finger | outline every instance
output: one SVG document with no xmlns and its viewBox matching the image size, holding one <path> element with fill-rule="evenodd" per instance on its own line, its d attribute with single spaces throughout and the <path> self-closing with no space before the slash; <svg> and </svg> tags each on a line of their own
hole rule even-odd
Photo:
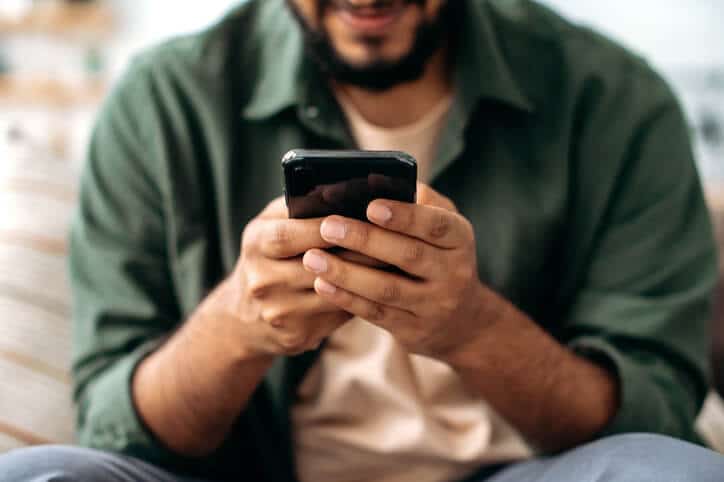
<svg viewBox="0 0 724 482">
<path fill-rule="evenodd" d="M 291 328 L 296 326 L 302 320 L 307 320 L 325 314 L 335 313 L 340 311 L 339 307 L 317 295 L 313 290 L 295 292 L 293 293 L 280 293 L 265 301 L 264 305 L 261 309 L 261 318 L 275 328 Z"/>
<path fill-rule="evenodd" d="M 339 216 L 330 216 L 322 222 L 320 229 L 323 238 L 327 241 L 334 244 L 393 265 L 408 273 L 421 278 L 432 279 L 440 275 L 442 270 L 441 259 L 443 254 L 439 248 L 415 238 L 387 230 L 369 223 Z"/>
<path fill-rule="evenodd" d="M 447 197 L 438 192 L 426 184 L 418 182 L 417 185 L 417 204 L 428 205 L 434 206 L 449 210 L 449 211 L 458 212 L 458 211 L 454 203 Z"/>
<path fill-rule="evenodd" d="M 317 294 L 347 312 L 359 317 L 383 328 L 392 327 L 396 324 L 405 323 L 413 324 L 414 319 L 414 315 L 408 311 L 374 302 L 335 286 L 327 282 L 321 278 L 317 278 L 314 285 Z"/>
<path fill-rule="evenodd" d="M 283 196 L 280 196 L 271 201 L 259 215 L 260 218 L 288 218 L 288 212 L 285 200 Z"/>
<path fill-rule="evenodd" d="M 264 257 L 274 259 L 283 259 L 300 255 L 309 249 L 331 247 L 332 245 L 323 239 L 320 234 L 321 218 L 307 219 L 269 219 L 257 219 L 255 245 Z"/>
<path fill-rule="evenodd" d="M 347 261 L 372 268 L 385 269 L 392 268 L 389 264 L 383 262 L 376 259 L 357 252 L 338 248 L 333 248 L 329 250 L 329 252 Z"/>
<path fill-rule="evenodd" d="M 263 262 L 252 263 L 245 271 L 248 292 L 256 299 L 265 299 L 275 291 L 286 291 L 308 289 L 313 289 L 314 275 L 304 268 L 301 257 L 270 261 L 262 258 Z"/>
<path fill-rule="evenodd" d="M 469 222 L 462 216 L 444 208 L 427 205 L 414 204 L 388 200 L 375 200 L 367 207 L 367 217 L 373 223 L 386 229 L 408 235 L 438 247 L 450 249 L 462 246 L 469 242 L 473 232 Z"/>
<path fill-rule="evenodd" d="M 355 316 L 337 308 L 337 312 L 316 315 L 302 320 L 297 319 L 294 326 L 278 328 L 270 326 L 269 335 L 269 341 L 274 348 L 274 352 L 284 354 L 288 356 L 295 356 L 305 352 L 318 349 L 324 339 L 331 335 L 334 331 L 354 317 Z"/>
<path fill-rule="evenodd" d="M 348 262 L 320 250 L 309 250 L 304 257 L 304 264 L 307 269 L 321 278 L 337 287 L 372 301 L 412 312 L 416 312 L 424 298 L 420 283 L 395 274 L 382 271 Z"/>
</svg>

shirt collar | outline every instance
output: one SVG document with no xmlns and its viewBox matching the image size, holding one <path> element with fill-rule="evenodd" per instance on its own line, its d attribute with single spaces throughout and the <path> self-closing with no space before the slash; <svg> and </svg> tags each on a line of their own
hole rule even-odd
<svg viewBox="0 0 724 482">
<path fill-rule="evenodd" d="M 300 104 L 304 96 L 300 81 L 304 79 L 304 74 L 309 59 L 305 58 L 302 32 L 283 0 L 265 0 L 258 3 L 258 34 L 252 41 L 258 45 L 257 73 L 248 102 L 241 112 L 243 117 L 250 120 L 258 120 L 269 117 L 291 106 Z"/>
<path fill-rule="evenodd" d="M 259 17 L 260 69 L 248 101 L 242 112 L 243 117 L 250 120 L 258 120 L 269 117 L 289 107 L 296 106 L 300 109 L 315 109 L 305 114 L 317 114 L 318 106 L 309 104 L 310 100 L 320 98 L 320 86 L 326 86 L 316 69 L 305 55 L 301 30 L 283 0 L 265 0 L 260 8 Z M 467 10 L 456 49 L 455 72 L 455 85 L 460 102 L 471 112 L 481 99 L 497 101 L 524 112 L 534 112 L 534 105 L 519 86 L 506 60 L 490 17 L 486 0 L 448 0 L 453 1 L 466 1 Z"/>
<path fill-rule="evenodd" d="M 457 43 L 455 67 L 456 75 L 456 88 L 461 100 L 472 109 L 481 99 L 496 101 L 525 112 L 534 112 L 534 104 L 525 94 L 518 83 L 504 55 L 495 27 L 487 0 L 466 0 L 466 9 L 460 36 Z"/>
</svg>

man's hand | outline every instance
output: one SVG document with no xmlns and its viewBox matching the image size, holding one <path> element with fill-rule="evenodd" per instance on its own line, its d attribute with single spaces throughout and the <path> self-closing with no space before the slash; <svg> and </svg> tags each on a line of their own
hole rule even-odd
<svg viewBox="0 0 724 482">
<path fill-rule="evenodd" d="M 454 368 L 471 394 L 483 398 L 518 429 L 533 445 L 544 451 L 556 451 L 588 441 L 612 419 L 618 407 L 618 383 L 615 376 L 606 369 L 576 355 L 560 344 L 533 321 L 509 302 L 482 284 L 476 274 L 475 241 L 470 223 L 457 213 L 449 200 L 423 186 L 421 190 L 421 206 L 382 200 L 371 202 L 367 215 L 374 225 L 334 216 L 325 219 L 321 226 L 322 237 L 329 242 L 399 267 L 405 274 L 394 274 L 352 264 L 320 250 L 309 250 L 304 257 L 305 266 L 316 274 L 315 288 L 322 298 L 389 331 L 408 351 L 437 358 Z"/>
<path fill-rule="evenodd" d="M 213 296 L 202 306 L 202 312 L 207 313 L 221 310 L 237 319 L 241 337 L 240 344 L 246 351 L 245 356 L 268 355 L 294 355 L 317 348 L 322 340 L 342 324 L 350 319 L 351 315 L 331 303 L 320 298 L 313 290 L 314 276 L 303 268 L 301 256 L 306 250 L 332 246 L 320 237 L 321 219 L 288 219 L 283 199 L 279 198 L 272 201 L 259 216 L 247 225 L 243 235 L 240 259 L 232 276 L 224 283 L 226 291 L 220 303 L 215 303 Z"/>
<path fill-rule="evenodd" d="M 320 297 L 389 331 L 408 351 L 439 358 L 463 345 L 484 327 L 474 324 L 482 309 L 485 291 L 477 275 L 474 234 L 471 224 L 457 212 L 451 201 L 424 185 L 420 185 L 420 205 L 377 199 L 368 206 L 367 215 L 372 224 L 332 215 L 321 223 L 321 234 L 325 241 L 398 267 L 403 274 L 387 272 L 352 263 L 319 249 L 310 249 L 304 256 L 304 266 L 317 276 L 314 286 Z"/>
<path fill-rule="evenodd" d="M 289 220 L 283 199 L 276 199 L 246 227 L 243 235 L 240 259 L 233 273 L 206 298 L 196 311 L 170 339 L 140 364 L 133 378 L 133 396 L 140 415 L 158 438 L 171 449 L 184 455 L 199 456 L 209 454 L 220 445 L 277 355 L 292 355 L 315 348 L 321 340 L 353 316 L 318 296 L 313 289 L 314 276 L 304 270 L 300 255 L 309 249 L 330 247 L 320 236 L 321 219 Z"/>
</svg>

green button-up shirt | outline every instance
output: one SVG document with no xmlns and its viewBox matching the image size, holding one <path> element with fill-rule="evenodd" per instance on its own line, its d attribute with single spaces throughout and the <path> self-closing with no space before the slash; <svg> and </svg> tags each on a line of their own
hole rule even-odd
<svg viewBox="0 0 724 482">
<path fill-rule="evenodd" d="M 667 85 L 640 59 L 591 31 L 573 26 L 542 6 L 522 0 L 466 0 L 469 10 L 460 26 L 453 74 L 456 96 L 433 168 L 432 186 L 451 198 L 475 227 L 479 276 L 569 348 L 610 365 L 621 381 L 621 408 L 605 434 L 648 430 L 694 440 L 692 425 L 706 391 L 706 325 L 717 266 L 710 226 L 681 110 Z M 295 479 L 289 412 L 297 386 L 318 353 L 278 359 L 237 421 L 230 437 L 216 453 L 203 459 L 186 459 L 164 448 L 140 420 L 131 398 L 131 377 L 140 360 L 158 346 L 236 265 L 243 227 L 282 189 L 280 158 L 290 148 L 355 148 L 343 116 L 324 78 L 304 56 L 300 31 L 281 0 L 245 2 L 216 26 L 200 33 L 172 40 L 139 56 L 106 102 L 97 122 L 83 176 L 80 206 L 72 229 L 71 260 L 75 332 L 74 369 L 80 443 L 133 455 L 179 472 L 255 480 L 286 481 Z"/>
</svg>

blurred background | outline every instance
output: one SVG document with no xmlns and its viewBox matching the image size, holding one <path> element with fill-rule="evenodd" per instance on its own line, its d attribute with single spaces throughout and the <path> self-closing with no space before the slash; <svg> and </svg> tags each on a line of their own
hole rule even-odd
<svg viewBox="0 0 724 482">
<path fill-rule="evenodd" d="M 161 0 L 107 0 L 103 1 L 59 0 L 0 0 L 0 160 L 11 151 L 33 151 L 34 155 L 47 155 L 65 159 L 77 166 L 81 159 L 94 110 L 133 52 L 166 37 L 202 28 L 220 16 L 239 0 L 211 0 L 185 2 L 169 11 L 169 2 Z M 670 79 L 681 95 L 696 134 L 696 146 L 700 167 L 706 180 L 714 183 L 724 179 L 724 3 L 720 0 L 608 0 L 542 0 L 573 19 L 603 31 L 644 56 Z"/>
<path fill-rule="evenodd" d="M 211 0 L 176 2 L 157 0 L 0 0 L 0 451 L 29 444 L 72 441 L 73 417 L 69 386 L 70 344 L 70 298 L 65 274 L 66 232 L 77 192 L 77 179 L 95 112 L 133 53 L 167 37 L 199 29 L 214 21 L 240 0 Z M 717 220 L 724 218 L 724 0 L 546 0 L 542 1 L 576 21 L 595 27 L 644 56 L 671 81 L 683 101 L 694 137 L 697 160 Z M 708 440 L 724 451 L 724 408 L 719 415 L 700 425 Z M 710 412 L 720 407 L 709 402 Z"/>
</svg>

